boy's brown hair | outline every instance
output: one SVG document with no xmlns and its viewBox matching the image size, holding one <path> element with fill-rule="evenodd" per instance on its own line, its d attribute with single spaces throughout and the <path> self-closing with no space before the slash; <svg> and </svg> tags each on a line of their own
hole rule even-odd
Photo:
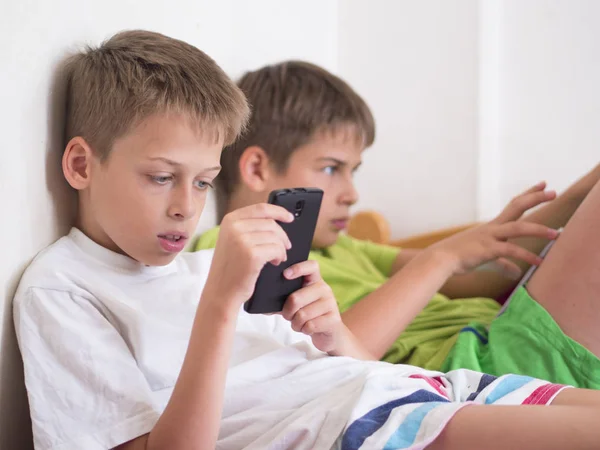
<svg viewBox="0 0 600 450">
<path fill-rule="evenodd" d="M 245 149 L 251 146 L 259 146 L 264 150 L 277 170 L 284 171 L 293 152 L 310 141 L 318 133 L 350 129 L 366 148 L 373 143 L 375 136 L 375 127 L 373 115 L 366 103 L 346 82 L 322 68 L 310 63 L 299 61 L 287 61 L 247 73 L 238 81 L 238 85 L 246 96 L 251 108 L 251 114 L 247 130 L 236 142 L 226 147 L 221 159 L 222 170 L 216 180 L 217 208 L 218 221 L 222 219 L 227 210 L 230 198 L 239 183 L 239 160 Z"/>
<path fill-rule="evenodd" d="M 76 136 L 82 136 L 102 160 L 107 159 L 115 139 L 123 135 L 145 118 L 156 113 L 182 113 L 186 115 L 206 132 L 215 133 L 214 138 L 223 137 L 226 145 L 232 143 L 244 127 L 249 114 L 249 108 L 242 92 L 210 57 L 194 46 L 158 33 L 140 30 L 120 32 L 96 48 L 88 47 L 68 60 L 65 66 L 67 90 L 66 124 L 65 132 L 67 141 Z"/>
</svg>

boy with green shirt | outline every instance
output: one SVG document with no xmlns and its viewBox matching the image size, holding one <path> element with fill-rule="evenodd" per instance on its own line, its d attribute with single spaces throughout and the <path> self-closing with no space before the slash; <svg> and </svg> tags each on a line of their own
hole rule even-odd
<svg viewBox="0 0 600 450">
<path fill-rule="evenodd" d="M 404 363 L 434 370 L 439 370 L 455 342 L 459 332 L 471 322 L 490 323 L 499 311 L 500 305 L 492 299 L 480 298 L 451 300 L 438 292 L 429 302 L 422 311 L 407 327 L 386 352 L 382 360 L 394 363 Z M 316 248 L 311 251 L 309 258 L 318 261 L 323 278 L 332 288 L 341 311 L 345 312 L 353 305 L 383 285 L 389 278 L 392 266 L 401 249 L 354 239 L 342 233 L 335 244 L 321 249 Z M 195 245 L 196 250 L 212 248 L 216 245 L 219 227 L 210 230 L 200 236 Z"/>
<path fill-rule="evenodd" d="M 585 361 L 583 372 L 600 368 L 596 354 L 592 353 L 561 331 L 552 316 L 532 299 L 524 288 L 518 290 L 505 314 L 494 320 L 500 307 L 493 299 L 511 293 L 527 263 L 502 260 L 497 264 L 498 271 L 475 272 L 451 278 L 433 298 L 419 296 L 418 275 L 400 270 L 420 251 L 411 249 L 399 249 L 356 240 L 342 234 L 349 217 L 349 208 L 358 200 L 351 176 L 361 163 L 362 152 L 372 144 L 375 136 L 374 120 L 367 105 L 345 82 L 321 68 L 307 63 L 291 61 L 248 72 L 238 83 L 251 103 L 252 111 L 248 132 L 222 153 L 222 173 L 217 179 L 217 203 L 219 219 L 229 212 L 248 205 L 265 201 L 270 190 L 283 187 L 314 186 L 325 190 L 325 195 L 310 257 L 319 262 L 323 278 L 333 289 L 345 322 L 372 352 L 390 362 L 411 364 L 430 369 L 464 367 L 494 374 L 514 372 L 584 387 L 600 387 L 599 383 L 573 371 L 557 371 L 556 366 L 570 366 L 572 362 L 568 357 L 561 361 L 560 348 L 576 348 L 577 361 Z M 548 203 L 527 216 L 529 220 L 556 228 L 563 227 L 600 176 L 598 166 L 558 198 L 541 183 L 513 200 L 495 221 L 516 220 L 529 209 L 543 203 Z M 210 248 L 216 244 L 218 228 L 199 237 L 195 249 Z M 548 240 L 531 238 L 517 241 L 529 252 L 539 253 Z M 415 279 L 413 293 L 396 289 L 396 280 Z M 521 327 L 514 330 L 515 317 L 521 320 Z M 524 346 L 535 350 L 535 355 L 523 350 Z M 536 323 L 539 327 L 531 333 L 531 323 Z"/>
</svg>

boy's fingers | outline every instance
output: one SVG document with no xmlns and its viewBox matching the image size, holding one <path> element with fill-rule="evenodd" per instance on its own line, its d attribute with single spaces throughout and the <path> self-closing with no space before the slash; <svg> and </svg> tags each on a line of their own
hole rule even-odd
<svg viewBox="0 0 600 450">
<path fill-rule="evenodd" d="M 553 200 L 556 196 L 556 191 L 543 191 L 536 191 L 519 196 L 514 198 L 500 214 L 497 218 L 492 221 L 494 223 L 505 223 L 505 222 L 518 220 L 525 212 L 534 207 L 546 202 Z"/>
<path fill-rule="evenodd" d="M 507 278 L 515 280 L 519 280 L 522 275 L 522 271 L 518 265 L 511 261 L 505 258 L 499 258 L 498 260 L 494 261 L 494 265 L 498 268 L 498 270 L 501 274 Z"/>
<path fill-rule="evenodd" d="M 232 217 L 235 219 L 250 219 L 254 218 L 259 219 L 261 218 L 266 219 L 271 219 L 287 223 L 292 222 L 294 218 L 293 214 L 288 211 L 284 208 L 280 206 L 264 203 L 256 204 L 247 207 L 241 208 L 231 213 Z"/>
<path fill-rule="evenodd" d="M 284 276 L 288 279 L 296 279 L 300 277 L 304 277 L 304 282 L 305 286 L 313 284 L 321 280 L 322 278 L 319 270 L 319 266 L 317 262 L 313 260 L 307 260 L 291 266 L 284 271 Z"/>
<path fill-rule="evenodd" d="M 500 257 L 508 257 L 519 260 L 523 261 L 531 265 L 537 265 L 541 264 L 542 260 L 538 255 L 527 250 L 515 244 L 508 242 L 498 242 L 496 245 L 496 254 Z"/>
<path fill-rule="evenodd" d="M 510 222 L 499 225 L 497 227 L 493 232 L 493 235 L 498 239 L 504 240 L 513 238 L 524 237 L 537 237 L 550 240 L 558 238 L 559 231 L 548 227 L 544 225 L 523 221 L 519 221 L 517 222 Z"/>
<path fill-rule="evenodd" d="M 280 225 L 271 219 L 253 219 L 241 220 L 235 223 L 232 227 L 239 229 L 237 230 L 244 233 L 265 232 L 269 231 L 274 233 L 280 240 L 286 244 L 286 248 L 291 248 L 291 242 L 287 234 Z"/>
<path fill-rule="evenodd" d="M 282 312 L 284 319 L 291 320 L 298 311 L 310 304 L 327 298 L 331 296 L 331 289 L 324 283 L 315 283 L 308 286 L 306 286 L 293 293 L 286 299 Z"/>
<path fill-rule="evenodd" d="M 292 330 L 299 332 L 305 327 L 306 323 L 332 311 L 330 305 L 325 299 L 320 299 L 307 305 L 296 312 L 291 320 Z"/>
<path fill-rule="evenodd" d="M 241 238 L 245 245 L 249 248 L 253 248 L 260 245 L 265 245 L 272 244 L 278 247 L 282 247 L 283 257 L 282 261 L 287 261 L 287 250 L 286 243 L 281 241 L 281 238 L 276 231 L 256 231 L 254 232 L 244 234 Z"/>
<path fill-rule="evenodd" d="M 523 195 L 535 192 L 544 190 L 546 188 L 547 184 L 545 181 L 541 181 L 536 184 L 522 193 L 521 195 Z"/>
<path fill-rule="evenodd" d="M 246 233 L 240 236 L 240 240 L 249 246 L 269 243 L 276 244 L 280 244 L 285 247 L 284 243 L 278 233 L 274 230 L 259 230 Z"/>
<path fill-rule="evenodd" d="M 337 322 L 341 321 L 338 313 L 332 311 L 325 314 L 319 316 L 311 320 L 306 322 L 300 331 L 304 334 L 311 336 L 317 333 L 327 333 L 331 331 Z"/>
<path fill-rule="evenodd" d="M 314 301 L 316 299 L 320 298 L 320 291 L 318 285 L 314 284 L 314 285 L 304 287 L 291 294 L 286 300 L 283 307 L 282 314 L 285 319 L 291 321 L 297 311 Z"/>
<path fill-rule="evenodd" d="M 252 257 L 254 261 L 257 265 L 263 265 L 267 263 L 270 263 L 276 266 L 287 260 L 287 252 L 285 248 L 280 244 L 275 244 L 270 242 L 268 243 L 258 244 L 253 247 L 254 251 L 253 252 Z"/>
</svg>

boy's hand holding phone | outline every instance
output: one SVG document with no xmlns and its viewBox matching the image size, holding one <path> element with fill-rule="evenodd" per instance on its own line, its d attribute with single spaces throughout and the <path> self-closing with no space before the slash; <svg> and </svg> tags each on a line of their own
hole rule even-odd
<svg viewBox="0 0 600 450">
<path fill-rule="evenodd" d="M 317 261 L 305 261 L 290 267 L 284 271 L 284 275 L 288 280 L 304 277 L 303 287 L 290 295 L 284 305 L 282 312 L 283 317 L 291 322 L 292 329 L 310 336 L 316 348 L 331 355 L 342 356 L 349 356 L 361 359 L 375 359 L 359 342 L 342 321 L 336 300 L 330 286 L 322 279 Z"/>
<path fill-rule="evenodd" d="M 230 302 L 231 306 L 239 308 L 241 303 L 247 302 L 246 309 L 252 312 L 264 310 L 271 312 L 280 311 L 284 318 L 290 321 L 293 330 L 310 336 L 316 348 L 331 355 L 350 356 L 363 359 L 373 359 L 342 321 L 336 300 L 331 289 L 323 280 L 316 261 L 306 261 L 315 228 L 322 195 L 322 191 L 314 189 L 290 189 L 271 193 L 271 203 L 281 202 L 286 208 L 273 204 L 258 204 L 237 210 L 227 215 L 223 220 L 210 272 L 203 295 L 218 302 Z M 281 274 L 275 268 L 286 261 L 291 245 L 290 236 L 299 249 L 289 253 L 301 261 L 288 267 L 284 266 Z M 289 295 L 283 293 L 291 287 L 299 286 Z M 280 223 L 288 227 L 290 238 Z M 289 227 L 295 218 L 297 227 Z M 279 298 L 283 295 L 285 303 L 281 303 Z M 263 283 L 257 283 L 260 276 Z"/>
<path fill-rule="evenodd" d="M 269 194 L 269 204 L 280 206 L 293 214 L 294 218 L 293 222 L 281 223 L 281 227 L 288 237 L 292 245 L 287 252 L 287 260 L 278 265 L 266 264 L 257 279 L 253 294 L 244 305 L 246 311 L 250 313 L 270 313 L 282 311 L 288 296 L 303 287 L 303 279 L 285 279 L 284 270 L 293 265 L 307 260 L 309 255 L 322 201 L 323 191 L 315 188 L 277 189 Z"/>
<path fill-rule="evenodd" d="M 204 293 L 211 293 L 205 297 L 213 298 L 217 301 L 232 301 L 237 308 L 251 297 L 254 291 L 257 279 L 265 264 L 270 263 L 278 265 L 287 259 L 287 251 L 291 246 L 288 236 L 277 222 L 288 223 L 293 222 L 294 216 L 282 207 L 268 204 L 255 204 L 232 212 L 223 219 L 209 275 L 205 286 Z"/>
<path fill-rule="evenodd" d="M 282 312 L 283 317 L 291 322 L 292 330 L 311 336 L 314 345 L 320 350 L 326 352 L 335 352 L 336 342 L 343 324 L 335 298 L 331 289 L 323 280 L 320 274 L 318 263 L 314 261 L 305 261 L 290 267 L 284 271 L 284 276 L 290 280 L 304 277 L 303 287 L 290 295 L 284 305 Z"/>
<path fill-rule="evenodd" d="M 236 305 L 245 302 L 245 310 L 251 313 L 268 313 L 281 311 L 288 296 L 302 287 L 302 281 L 298 277 L 286 279 L 282 272 L 294 264 L 305 261 L 308 257 L 320 208 L 323 192 L 314 188 L 279 189 L 270 193 L 269 204 L 258 204 L 239 209 L 225 216 L 222 223 L 209 275 L 204 292 L 212 298 L 218 298 L 231 301 Z"/>
</svg>

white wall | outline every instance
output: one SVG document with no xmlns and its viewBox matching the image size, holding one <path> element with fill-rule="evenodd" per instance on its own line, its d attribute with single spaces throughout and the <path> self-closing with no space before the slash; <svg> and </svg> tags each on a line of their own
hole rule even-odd
<svg viewBox="0 0 600 450">
<path fill-rule="evenodd" d="M 539 180 L 547 180 L 551 187 L 562 190 L 571 182 L 600 161 L 600 57 L 600 2 L 593 0 L 488 0 L 483 2 L 488 12 L 483 18 L 488 27 L 482 28 L 482 61 L 494 70 L 482 70 L 484 93 L 493 105 L 482 105 L 482 126 L 489 132 L 480 150 L 483 159 L 478 208 L 481 216 L 488 217 L 509 200 L 511 196 Z"/>
<path fill-rule="evenodd" d="M 60 84 L 52 81 L 55 66 L 68 49 L 85 42 L 96 44 L 121 29 L 144 28 L 162 32 L 193 43 L 215 58 L 231 74 L 236 76 L 246 69 L 291 57 L 311 60 L 332 70 L 336 68 L 336 23 L 337 1 L 309 0 L 301 3 L 272 0 L 235 1 L 175 0 L 127 1 L 109 0 L 99 1 L 65 0 L 48 2 L 41 0 L 21 0 L 17 2 L 3 2 L 0 18 L 0 120 L 3 132 L 0 154 L 0 201 L 3 210 L 0 229 L 3 242 L 0 263 L 0 358 L 0 449 L 27 449 L 31 447 L 30 427 L 22 377 L 22 369 L 14 338 L 10 301 L 23 268 L 37 252 L 68 229 L 69 194 L 61 178 L 58 164 L 61 147 L 61 102 Z"/>
<path fill-rule="evenodd" d="M 372 108 L 377 122 L 377 137 L 375 145 L 365 153 L 365 163 L 357 175 L 357 184 L 362 197 L 356 208 L 381 210 L 390 221 L 393 235 L 400 236 L 475 219 L 477 144 L 477 76 L 478 2 L 471 0 L 381 0 L 368 2 L 360 0 L 346 0 L 339 3 L 339 72 L 366 100 Z"/>
<path fill-rule="evenodd" d="M 600 2 L 593 0 L 380 0 L 376 1 L 346 0 L 339 3 L 338 71 L 369 103 L 376 117 L 378 132 L 376 143 L 365 155 L 365 164 L 356 178 L 361 197 L 356 209 L 373 209 L 383 212 L 390 222 L 392 235 L 398 237 L 446 226 L 493 217 L 515 195 L 540 180 L 547 180 L 550 187 L 560 191 L 600 161 L 597 147 L 600 140 L 600 58 Z"/>
</svg>

